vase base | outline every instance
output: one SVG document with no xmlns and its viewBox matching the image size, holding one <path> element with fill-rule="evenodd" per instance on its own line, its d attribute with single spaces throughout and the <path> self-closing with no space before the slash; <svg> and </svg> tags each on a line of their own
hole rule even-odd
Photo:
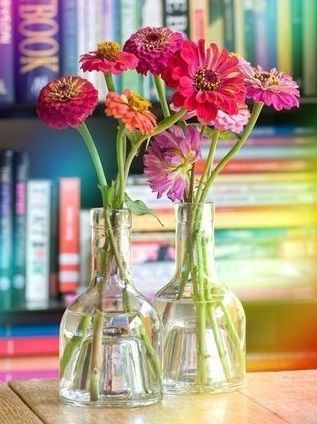
<svg viewBox="0 0 317 424">
<path fill-rule="evenodd" d="M 214 394 L 225 393 L 239 390 L 243 385 L 243 380 L 235 383 L 231 382 L 232 383 L 223 383 L 211 385 L 199 385 L 190 383 L 176 382 L 178 383 L 172 382 L 164 382 L 164 394 L 175 395 L 200 394 Z"/>
<path fill-rule="evenodd" d="M 69 405 L 81 407 L 92 408 L 130 408 L 147 406 L 152 405 L 158 403 L 162 400 L 162 394 L 158 395 L 149 397 L 143 397 L 130 399 L 128 398 L 122 398 L 107 396 L 102 396 L 100 400 L 94 401 L 89 400 L 89 397 L 84 393 L 78 393 L 72 398 L 67 397 L 62 394 L 60 394 L 59 398 L 62 403 Z"/>
</svg>

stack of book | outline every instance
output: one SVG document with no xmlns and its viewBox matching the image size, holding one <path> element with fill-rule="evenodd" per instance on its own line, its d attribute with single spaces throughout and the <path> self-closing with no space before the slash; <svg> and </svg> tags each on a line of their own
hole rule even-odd
<svg viewBox="0 0 317 424">
<path fill-rule="evenodd" d="M 267 70 L 276 67 L 282 71 L 293 75 L 302 88 L 304 96 L 317 96 L 317 64 L 316 31 L 317 3 L 310 0 L 220 0 L 96 0 L 92 1 L 76 0 L 50 1 L 43 12 L 43 0 L 7 0 L 1 3 L 0 14 L 0 52 L 2 59 L 0 66 L 0 105 L 31 102 L 35 100 L 41 88 L 49 81 L 61 75 L 76 75 L 81 73 L 78 62 L 79 55 L 96 49 L 97 44 L 105 40 L 115 40 L 122 44 L 134 32 L 141 27 L 165 25 L 181 32 L 194 41 L 203 38 L 210 42 L 215 42 L 243 56 L 253 64 L 258 64 Z M 149 78 L 142 80 L 134 73 L 128 72 L 116 80 L 118 90 L 129 87 L 148 97 L 155 97 L 155 91 Z M 105 86 L 101 73 L 86 73 L 85 77 L 91 80 L 100 91 L 100 101 L 104 98 Z"/>
<path fill-rule="evenodd" d="M 216 181 L 208 199 L 216 204 L 215 227 L 215 251 L 216 263 L 219 279 L 239 294 L 244 301 L 249 299 L 305 297 L 317 294 L 317 214 L 316 129 L 307 127 L 277 126 L 275 127 L 257 127 L 252 136 Z M 148 205 L 153 208 L 163 221 L 164 227 L 160 228 L 156 221 L 150 217 L 134 217 L 134 229 L 139 232 L 135 236 L 135 278 L 142 286 L 142 280 L 149 295 L 153 294 L 162 284 L 167 283 L 173 272 L 173 237 L 170 232 L 175 226 L 173 207 L 167 198 L 157 199 L 140 176 L 130 180 L 129 194 L 133 198 L 146 198 Z M 233 144 L 228 140 L 221 140 L 216 157 L 217 162 Z M 197 168 L 201 170 L 204 162 L 207 146 L 202 148 L 202 158 Z M 144 231 L 153 232 L 153 236 L 144 236 Z M 157 234 L 159 230 L 165 232 Z"/>
</svg>

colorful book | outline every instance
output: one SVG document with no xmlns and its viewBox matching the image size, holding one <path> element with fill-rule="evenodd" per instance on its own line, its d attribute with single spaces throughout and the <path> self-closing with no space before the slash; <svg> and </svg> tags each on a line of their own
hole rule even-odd
<svg viewBox="0 0 317 424">
<path fill-rule="evenodd" d="M 1 58 L 0 65 L 0 106 L 14 103 L 14 57 L 13 26 L 13 0 L 0 1 L 0 54 Z"/>
<path fill-rule="evenodd" d="M 163 9 L 164 25 L 176 31 L 182 32 L 186 38 L 189 38 L 190 31 L 189 8 L 189 0 L 163 0 Z"/>
<path fill-rule="evenodd" d="M 190 34 L 190 39 L 196 43 L 199 39 L 207 39 L 208 23 L 208 10 L 209 4 L 208 0 L 196 0 L 189 2 Z"/>
<path fill-rule="evenodd" d="M 235 14 L 234 7 L 234 0 L 224 0 L 223 3 L 224 26 L 224 44 L 227 49 L 232 52 L 236 51 L 235 42 L 235 27 L 234 12 Z"/>
<path fill-rule="evenodd" d="M 28 371 L 35 370 L 33 371 L 46 370 L 58 370 L 58 355 L 52 355 L 50 356 L 45 356 L 23 357 L 14 357 L 0 358 L 0 370 L 5 371 Z"/>
<path fill-rule="evenodd" d="M 80 210 L 80 180 L 77 178 L 61 178 L 59 186 L 59 203 L 60 207 L 59 216 L 59 255 L 58 257 L 59 271 L 58 277 L 59 281 L 59 290 L 61 293 L 76 292 L 79 286 L 79 218 Z"/>
<path fill-rule="evenodd" d="M 51 182 L 47 180 L 30 180 L 27 184 L 27 223 L 26 246 L 26 300 L 29 302 L 48 302 L 49 298 L 49 283 L 50 261 L 50 225 L 51 219 L 50 215 L 51 209 Z"/>
<path fill-rule="evenodd" d="M 32 336 L 30 337 L 10 337 L 0 338 L 0 358 L 7 357 L 21 357 L 38 356 L 57 355 L 59 351 L 59 340 L 58 336 Z"/>
<path fill-rule="evenodd" d="M 267 23 L 267 9 L 266 11 L 267 4 L 267 0 L 257 0 L 254 6 L 255 32 L 256 49 L 255 52 L 255 63 L 259 65 L 264 69 L 267 70 L 269 69 L 268 61 L 268 56 L 269 46 L 268 44 L 269 40 L 266 23 Z"/>
<path fill-rule="evenodd" d="M 244 46 L 245 50 L 245 54 L 244 58 L 252 64 L 255 65 L 256 46 L 255 29 L 254 3 L 253 0 L 244 0 L 244 19 L 243 17 L 244 23 L 244 36 L 245 44 Z"/>
<path fill-rule="evenodd" d="M 0 338 L 25 337 L 36 337 L 57 336 L 59 333 L 59 323 L 51 323 L 47 324 L 41 323 L 36 324 L 15 324 L 11 325 L 11 324 L 0 325 Z"/>
<path fill-rule="evenodd" d="M 79 71 L 78 57 L 77 34 L 78 23 L 77 22 L 78 17 L 77 14 L 77 0 L 64 0 L 60 3 L 61 5 L 61 31 L 62 41 L 61 39 L 62 52 L 61 56 L 62 70 L 63 75 L 77 75 Z"/>
<path fill-rule="evenodd" d="M 10 305 L 11 274 L 12 256 L 12 239 L 13 211 L 13 164 L 14 152 L 11 150 L 0 151 L 0 309 L 7 309 Z"/>
<path fill-rule="evenodd" d="M 125 41 L 136 31 L 140 28 L 141 24 L 141 3 L 134 0 L 120 0 L 120 26 L 121 32 L 120 36 L 122 45 L 124 45 Z M 143 84 L 141 78 L 137 72 L 133 71 L 127 71 L 122 74 L 121 79 L 121 91 L 127 88 L 140 93 L 143 87 Z"/>
<path fill-rule="evenodd" d="M 46 370 L 34 370 L 12 371 L 14 370 L 8 371 L 0 372 L 0 381 L 21 380 L 25 380 L 34 378 L 39 379 L 54 379 L 58 378 L 59 373 L 57 369 L 52 370 L 48 370 L 44 369 Z"/>
<path fill-rule="evenodd" d="M 208 8 L 209 12 L 208 35 L 208 41 L 213 42 L 217 44 L 222 47 L 224 47 L 224 42 L 225 38 L 224 33 L 224 19 L 222 5 L 222 0 L 209 0 Z"/>
<path fill-rule="evenodd" d="M 14 183 L 15 187 L 14 198 L 13 234 L 13 250 L 12 283 L 12 305 L 23 305 L 25 301 L 26 269 L 26 200 L 27 182 L 29 171 L 29 159 L 26 151 L 21 152 L 16 154 L 15 161 L 15 179 Z"/>
<path fill-rule="evenodd" d="M 267 53 L 267 65 L 268 69 L 276 68 L 277 64 L 277 34 L 276 9 L 276 5 L 278 0 L 266 0 L 266 17 L 265 22 L 266 20 Z"/>
<path fill-rule="evenodd" d="M 29 0 L 26 2 L 23 0 L 16 0 L 14 13 L 15 19 L 15 67 L 16 97 L 18 102 L 33 102 L 37 97 L 42 87 L 52 80 L 58 77 L 60 73 L 60 56 L 61 52 L 60 45 L 59 6 L 58 0 L 49 0 L 45 2 L 45 8 L 42 0 Z"/>
<path fill-rule="evenodd" d="M 235 47 L 234 51 L 242 57 L 246 56 L 245 55 L 244 42 L 244 18 L 243 1 L 245 0 L 234 0 L 234 31 Z"/>
<path fill-rule="evenodd" d="M 278 27 L 277 36 L 277 68 L 282 71 L 288 74 L 292 74 L 292 39 L 291 16 L 291 0 L 277 0 L 277 29 Z"/>
<path fill-rule="evenodd" d="M 303 14 L 303 0 L 292 0 L 291 4 L 292 34 L 292 69 L 293 73 L 292 76 L 301 87 L 303 83 L 303 32 L 304 27 Z"/>
<path fill-rule="evenodd" d="M 316 40 L 317 36 L 316 20 L 317 18 L 317 5 L 315 1 L 303 0 L 303 23 L 304 21 L 303 30 L 303 72 L 304 76 L 303 91 L 306 96 L 312 96 L 317 94 L 317 53 L 316 48 L 312 40 Z"/>
</svg>

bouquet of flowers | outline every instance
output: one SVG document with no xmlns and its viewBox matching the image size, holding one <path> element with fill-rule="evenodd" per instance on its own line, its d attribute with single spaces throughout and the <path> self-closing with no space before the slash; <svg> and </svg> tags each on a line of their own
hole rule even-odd
<svg viewBox="0 0 317 424">
<path fill-rule="evenodd" d="M 203 39 L 196 43 L 184 39 L 182 34 L 165 27 L 147 27 L 139 30 L 126 41 L 122 49 L 118 43 L 110 41 L 100 43 L 96 50 L 80 56 L 82 71 L 103 73 L 108 91 L 105 100 L 105 114 L 118 120 L 116 147 L 117 175 L 112 181 L 107 181 L 101 159 L 85 122 L 94 111 L 98 101 L 98 92 L 89 81 L 78 76 L 65 76 L 44 86 L 39 96 L 37 106 L 38 115 L 50 127 L 58 129 L 69 127 L 76 128 L 84 140 L 96 169 L 102 202 L 104 232 L 102 242 L 99 271 L 92 280 L 88 292 L 95 295 L 89 314 L 81 319 L 72 337 L 62 344 L 61 361 L 61 380 L 68 378 L 65 400 L 72 402 L 112 402 L 108 399 L 133 399 L 133 391 L 123 395 L 124 390 L 109 389 L 103 380 L 111 371 L 103 369 L 110 363 L 103 359 L 108 341 L 104 336 L 108 310 L 103 298 L 107 292 L 101 283 L 116 275 L 120 281 L 116 294 L 121 293 L 120 311 L 130 315 L 133 310 L 140 316 L 140 301 L 136 303 L 128 268 L 128 259 L 122 255 L 120 238 L 111 211 L 127 210 L 139 215 L 154 213 L 140 200 L 133 200 L 126 194 L 126 184 L 131 164 L 143 145 L 149 146 L 144 159 L 146 176 L 152 189 L 160 197 L 165 194 L 174 202 L 185 202 L 192 205 L 188 220 L 187 246 L 176 295 L 179 300 L 189 284 L 198 312 L 197 326 L 199 334 L 197 348 L 199 352 L 204 352 L 209 317 L 201 308 L 202 301 L 211 299 L 206 272 L 208 253 L 205 239 L 200 230 L 200 224 L 204 215 L 200 206 L 205 203 L 212 183 L 227 163 L 246 141 L 254 126 L 264 104 L 279 110 L 299 106 L 299 90 L 291 77 L 274 69 L 268 71 L 252 66 L 242 58 L 214 44 L 207 45 Z M 112 77 L 133 70 L 144 76 L 152 74 L 163 116 L 160 121 L 154 114 L 149 101 L 128 87 L 118 91 Z M 149 361 L 152 375 L 150 380 L 160 379 L 160 349 L 156 338 L 149 329 L 142 318 L 134 335 L 142 339 L 144 352 Z M 214 166 L 215 151 L 220 137 L 230 137 L 235 140 L 227 154 Z M 195 168 L 202 143 L 209 146 L 208 158 L 201 176 L 196 177 Z M 90 369 L 80 389 L 76 390 L 73 376 L 79 365 Z M 206 355 L 202 354 L 198 359 L 200 382 L 206 384 Z M 139 404 L 151 394 L 160 392 L 159 384 L 150 385 L 138 397 Z M 89 332 L 91 347 L 84 353 L 90 359 L 87 363 L 82 359 L 83 341 Z M 166 97 L 165 86 L 173 91 L 170 105 Z M 85 310 L 83 299 L 74 303 Z M 116 274 L 109 262 L 116 264 Z M 235 331 L 229 320 L 231 334 Z M 251 111 L 245 101 L 250 100 Z M 156 402 L 161 396 L 154 396 Z M 83 399 L 78 395 L 84 392 Z M 201 260 L 194 259 L 198 255 Z"/>
</svg>

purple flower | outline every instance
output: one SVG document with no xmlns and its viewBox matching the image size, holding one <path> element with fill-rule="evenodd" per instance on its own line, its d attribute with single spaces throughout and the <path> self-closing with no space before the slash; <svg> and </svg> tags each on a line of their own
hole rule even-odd
<svg viewBox="0 0 317 424">
<path fill-rule="evenodd" d="M 189 173 L 194 163 L 199 158 L 199 146 L 201 139 L 201 134 L 198 128 L 192 124 L 182 128 L 175 125 L 168 130 L 156 136 L 151 143 L 147 152 L 144 157 L 145 170 L 144 172 L 149 181 L 151 189 L 156 192 L 159 199 L 165 192 L 171 201 L 183 201 L 186 188 L 189 184 Z"/>
<path fill-rule="evenodd" d="M 222 131 L 231 131 L 238 134 L 241 133 L 244 127 L 248 123 L 250 116 L 250 111 L 244 104 L 239 110 L 237 114 L 230 115 L 220 110 L 218 110 L 217 116 L 213 123 L 212 123 L 217 130 Z"/>
<path fill-rule="evenodd" d="M 139 30 L 128 39 L 124 45 L 123 51 L 133 53 L 139 60 L 138 66 L 136 68 L 139 73 L 145 75 L 150 71 L 153 74 L 157 75 L 162 74 L 167 65 L 168 59 L 177 51 L 181 48 L 184 40 L 181 33 L 172 31 L 171 29 L 164 27 L 146 27 Z"/>
</svg>

